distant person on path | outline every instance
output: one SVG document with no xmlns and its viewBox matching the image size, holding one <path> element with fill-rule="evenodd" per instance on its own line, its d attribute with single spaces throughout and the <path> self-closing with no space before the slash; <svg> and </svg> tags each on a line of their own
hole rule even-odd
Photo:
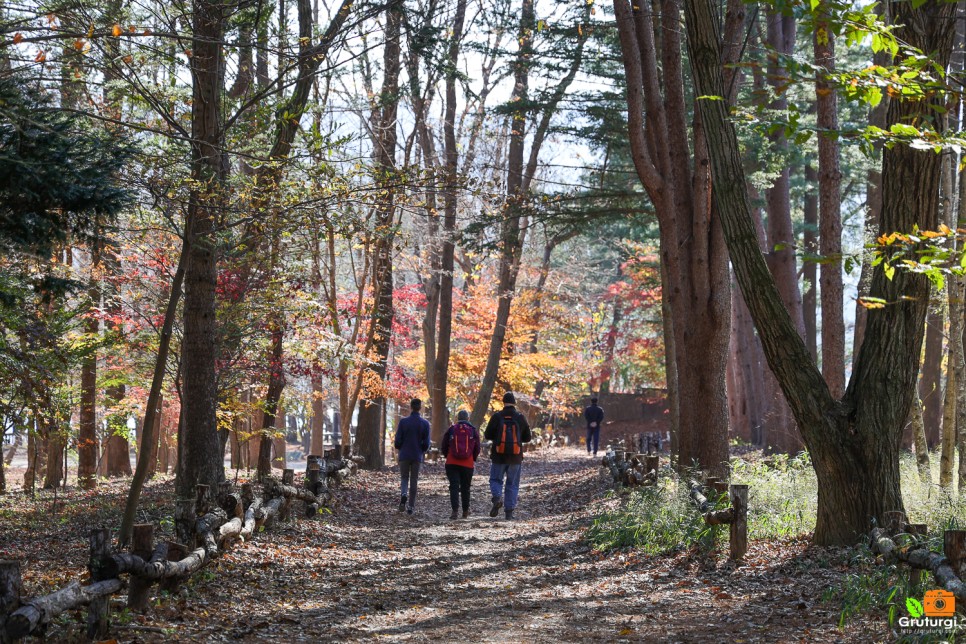
<svg viewBox="0 0 966 644">
<path fill-rule="evenodd" d="M 449 483 L 449 488 L 452 511 L 450 519 L 455 521 L 458 517 L 458 510 L 462 500 L 462 519 L 469 517 L 470 497 L 470 488 L 476 462 L 481 450 L 481 445 L 478 431 L 469 421 L 468 411 L 460 410 L 457 417 L 457 423 L 451 426 L 443 436 L 440 451 L 445 458 L 445 470 Z"/>
<path fill-rule="evenodd" d="M 400 420 L 394 439 L 395 448 L 399 451 L 398 457 L 401 479 L 401 496 L 398 512 L 406 511 L 410 516 L 414 510 L 420 466 L 423 460 L 425 452 L 429 450 L 429 422 L 420 416 L 421 400 L 413 399 L 410 404 L 412 410 L 410 415 Z"/>
<path fill-rule="evenodd" d="M 598 404 L 598 398 L 592 397 L 590 406 L 586 408 L 584 414 L 587 424 L 587 452 L 596 456 L 599 444 L 600 430 L 604 417 L 604 411 Z"/>
<path fill-rule="evenodd" d="M 484 435 L 485 439 L 492 441 L 490 476 L 490 486 L 492 497 L 491 517 L 496 517 L 501 507 L 505 507 L 505 518 L 513 521 L 513 513 L 517 505 L 523 457 L 523 444 L 531 442 L 531 430 L 526 418 L 516 410 L 514 394 L 507 392 L 503 397 L 504 409 L 490 417 Z"/>
</svg>

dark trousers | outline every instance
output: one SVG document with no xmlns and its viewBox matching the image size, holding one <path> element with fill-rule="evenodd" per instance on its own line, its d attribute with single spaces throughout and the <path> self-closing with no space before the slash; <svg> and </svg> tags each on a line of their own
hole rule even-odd
<svg viewBox="0 0 966 644">
<path fill-rule="evenodd" d="M 400 489 L 402 498 L 407 500 L 409 508 L 413 508 L 415 503 L 420 466 L 420 461 L 406 460 L 400 460 L 399 464 L 401 476 L 401 482 Z"/>
<path fill-rule="evenodd" d="M 462 497 L 462 511 L 468 511 L 470 503 L 470 490 L 474 469 L 469 467 L 447 464 L 445 470 L 449 483 L 451 506 L 455 512 L 459 507 L 460 497 Z"/>
<path fill-rule="evenodd" d="M 598 450 L 600 431 L 599 423 L 597 427 L 587 427 L 587 450 L 589 454 L 592 451 L 595 456 Z"/>
</svg>

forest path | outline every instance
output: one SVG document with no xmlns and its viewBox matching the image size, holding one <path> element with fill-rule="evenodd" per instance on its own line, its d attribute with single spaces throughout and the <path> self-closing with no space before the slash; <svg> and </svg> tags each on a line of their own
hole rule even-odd
<svg viewBox="0 0 966 644">
<path fill-rule="evenodd" d="M 722 557 L 698 558 L 683 552 L 673 557 L 643 558 L 633 553 L 600 555 L 581 540 L 597 505 L 616 503 L 606 498 L 606 481 L 593 459 L 573 448 L 528 454 L 524 466 L 518 521 L 488 517 L 487 461 L 481 459 L 473 483 L 473 513 L 467 520 L 449 521 L 448 487 L 442 463 L 424 465 L 416 511 L 412 516 L 396 513 L 398 467 L 375 473 L 363 471 L 340 491 L 341 507 L 324 522 L 302 522 L 266 531 L 253 544 L 240 546 L 214 564 L 216 574 L 192 582 L 190 600 L 167 603 L 168 623 L 176 619 L 178 640 L 273 642 L 334 641 L 548 642 L 625 641 L 670 642 L 886 642 L 886 629 L 861 621 L 839 631 L 837 607 L 819 601 L 823 589 L 841 577 L 841 571 L 820 564 L 823 554 L 798 541 L 773 544 L 752 544 L 746 565 L 736 568 Z"/>
</svg>

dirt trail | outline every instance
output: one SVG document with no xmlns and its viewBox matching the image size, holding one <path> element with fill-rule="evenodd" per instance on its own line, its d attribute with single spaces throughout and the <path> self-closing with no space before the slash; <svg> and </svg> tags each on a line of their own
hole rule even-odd
<svg viewBox="0 0 966 644">
<path fill-rule="evenodd" d="M 835 567 L 822 568 L 823 551 L 814 552 L 803 543 L 781 543 L 782 560 L 772 562 L 768 544 L 753 544 L 746 565 L 736 569 L 722 557 L 703 559 L 686 555 L 647 559 L 630 554 L 601 556 L 581 541 L 594 507 L 606 502 L 606 482 L 593 461 L 575 449 L 544 452 L 525 461 L 518 521 L 488 518 L 487 462 L 481 462 L 473 482 L 474 514 L 466 520 L 449 521 L 448 492 L 442 465 L 426 465 L 420 480 L 420 496 L 414 516 L 396 513 L 396 472 L 362 473 L 340 493 L 342 508 L 325 522 L 300 522 L 295 526 L 263 533 L 256 543 L 238 548 L 216 564 L 216 577 L 191 584 L 192 600 L 168 603 L 168 617 L 182 621 L 176 635 L 187 641 L 237 640 L 282 642 L 348 640 L 501 642 L 620 641 L 675 642 L 866 642 L 890 640 L 884 623 L 860 622 L 838 631 L 836 607 L 819 602 L 822 590 L 843 574 Z"/>
</svg>

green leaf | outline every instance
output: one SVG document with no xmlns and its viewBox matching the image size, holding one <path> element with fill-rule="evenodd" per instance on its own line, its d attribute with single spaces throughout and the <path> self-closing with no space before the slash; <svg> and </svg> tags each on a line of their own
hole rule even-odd
<svg viewBox="0 0 966 644">
<path fill-rule="evenodd" d="M 885 275 L 888 280 L 892 281 L 895 273 L 895 268 L 891 265 L 885 263 L 883 271 Z"/>
<path fill-rule="evenodd" d="M 915 618 L 919 618 L 924 614 L 924 610 L 922 605 L 920 601 L 911 597 L 906 599 L 906 606 L 909 613 L 911 617 Z"/>
</svg>

